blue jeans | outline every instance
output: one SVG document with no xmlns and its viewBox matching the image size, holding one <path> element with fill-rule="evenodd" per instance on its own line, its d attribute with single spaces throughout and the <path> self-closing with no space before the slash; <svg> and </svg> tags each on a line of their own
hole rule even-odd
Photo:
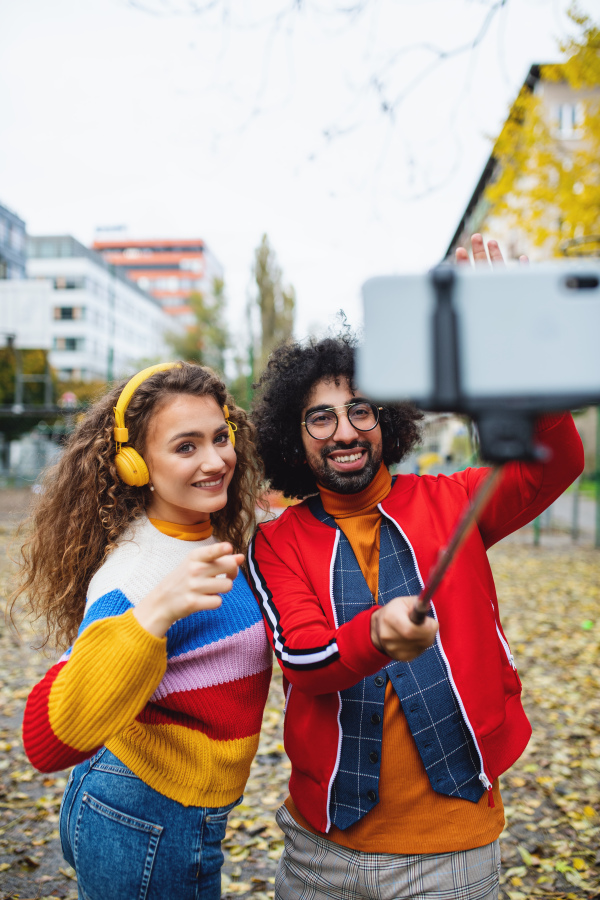
<svg viewBox="0 0 600 900">
<path fill-rule="evenodd" d="M 60 810 L 60 834 L 63 853 L 67 862 L 76 870 L 80 900 L 199 900 L 219 900 L 221 892 L 222 842 L 229 812 L 241 799 L 220 808 L 187 807 L 162 795 L 148 786 L 104 747 L 93 757 L 72 769 Z"/>
</svg>

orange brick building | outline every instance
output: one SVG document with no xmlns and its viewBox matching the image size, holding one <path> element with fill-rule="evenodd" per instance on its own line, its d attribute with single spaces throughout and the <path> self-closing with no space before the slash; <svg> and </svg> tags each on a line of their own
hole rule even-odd
<svg viewBox="0 0 600 900">
<path fill-rule="evenodd" d="M 186 301 L 191 293 L 198 292 L 212 296 L 215 279 L 223 278 L 223 270 L 202 239 L 163 239 L 139 240 L 113 236 L 105 239 L 96 239 L 92 247 L 142 289 L 157 299 L 168 314 L 185 319 L 192 313 Z"/>
</svg>

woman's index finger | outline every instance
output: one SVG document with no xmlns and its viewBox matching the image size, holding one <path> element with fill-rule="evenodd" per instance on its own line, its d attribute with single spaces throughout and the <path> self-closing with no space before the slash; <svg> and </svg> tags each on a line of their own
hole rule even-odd
<svg viewBox="0 0 600 900">
<path fill-rule="evenodd" d="M 192 555 L 199 560 L 207 562 L 212 562 L 224 556 L 231 555 L 233 549 L 230 543 L 226 542 L 222 542 L 200 547 L 199 547 L 192 551 Z"/>
</svg>

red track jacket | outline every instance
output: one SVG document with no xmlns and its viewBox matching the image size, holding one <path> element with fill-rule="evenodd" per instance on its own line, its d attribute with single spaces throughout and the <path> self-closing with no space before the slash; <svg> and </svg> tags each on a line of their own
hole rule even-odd
<svg viewBox="0 0 600 900">
<path fill-rule="evenodd" d="M 339 532 L 316 520 L 304 503 L 287 510 L 280 518 L 261 526 L 250 549 L 249 562 L 254 587 L 274 649 L 283 671 L 287 699 L 284 729 L 284 745 L 292 764 L 290 791 L 297 808 L 312 826 L 323 833 L 330 829 L 329 802 L 331 787 L 337 771 L 342 736 L 338 716 L 341 705 L 339 692 L 383 668 L 390 660 L 373 646 L 370 636 L 370 619 L 375 606 L 338 628 L 332 598 L 333 565 Z M 500 485 L 448 571 L 434 598 L 434 611 L 439 623 L 438 643 L 457 699 L 478 750 L 483 774 L 490 782 L 511 766 L 524 750 L 532 731 L 520 701 L 521 685 L 500 621 L 496 594 L 486 549 L 540 514 L 583 470 L 583 448 L 570 414 L 543 417 L 538 424 L 538 441 L 549 450 L 545 463 L 506 464 Z M 380 508 L 400 529 L 413 553 L 421 582 L 426 578 L 462 512 L 490 470 L 474 467 L 447 477 L 400 475 Z"/>
</svg>

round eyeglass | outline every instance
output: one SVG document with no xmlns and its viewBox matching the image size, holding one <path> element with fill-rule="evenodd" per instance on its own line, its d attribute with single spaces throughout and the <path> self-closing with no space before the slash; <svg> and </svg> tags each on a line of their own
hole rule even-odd
<svg viewBox="0 0 600 900">
<path fill-rule="evenodd" d="M 338 426 L 338 416 L 336 410 L 345 409 L 349 421 L 356 430 L 363 432 L 367 432 L 375 428 L 379 421 L 379 412 L 382 408 L 365 401 L 349 403 L 339 407 L 321 409 L 310 412 L 302 423 L 312 438 L 319 440 L 326 440 L 334 435 Z"/>
</svg>

